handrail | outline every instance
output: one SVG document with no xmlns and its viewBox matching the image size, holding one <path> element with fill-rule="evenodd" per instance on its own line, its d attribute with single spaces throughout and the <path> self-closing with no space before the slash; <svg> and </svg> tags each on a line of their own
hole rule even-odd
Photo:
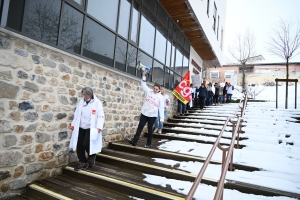
<svg viewBox="0 0 300 200">
<path fill-rule="evenodd" d="M 225 166 L 228 166 L 230 161 L 232 165 L 233 156 L 233 152 L 234 144 L 235 140 L 232 139 L 231 143 L 230 144 L 229 148 L 225 161 L 223 159 L 222 164 L 222 171 L 220 179 L 219 178 L 217 189 L 214 198 L 214 200 L 218 200 L 223 199 L 224 182 L 225 180 L 226 174 L 228 170 L 229 169 Z M 238 119 L 236 123 L 234 125 L 234 132 L 233 134 L 234 138 L 236 137 L 238 130 L 238 128 L 235 128 L 240 126 L 241 119 L 239 116 Z"/>
<path fill-rule="evenodd" d="M 195 180 L 188 194 L 185 199 L 187 200 L 191 200 L 192 199 L 197 188 L 201 181 L 205 171 L 216 149 L 228 123 L 230 118 L 228 116 L 227 119 L 221 131 L 208 156 Z"/>
<path fill-rule="evenodd" d="M 205 171 L 217 147 L 221 150 L 223 151 L 222 162 L 222 173 L 218 183 L 217 189 L 215 195 L 214 200 L 218 200 L 223 199 L 223 193 L 225 177 L 229 166 L 229 170 L 233 172 L 233 153 L 234 143 L 237 138 L 237 149 L 239 145 L 239 135 L 241 131 L 241 125 L 243 121 L 243 116 L 245 112 L 245 108 L 247 104 L 247 96 L 246 92 L 245 95 L 243 105 L 241 108 L 241 116 L 237 116 L 238 120 L 235 122 L 230 119 L 230 117 L 227 117 L 227 119 L 225 123 L 208 156 L 194 182 L 188 194 L 185 199 L 187 200 L 191 200 L 193 197 L 195 193 L 197 188 L 201 181 Z M 232 131 L 232 139 L 230 144 L 229 147 L 225 148 L 220 145 L 220 140 L 227 126 L 228 122 L 230 122 L 233 124 Z M 227 156 L 226 155 L 226 151 L 227 153 L 228 151 Z"/>
</svg>

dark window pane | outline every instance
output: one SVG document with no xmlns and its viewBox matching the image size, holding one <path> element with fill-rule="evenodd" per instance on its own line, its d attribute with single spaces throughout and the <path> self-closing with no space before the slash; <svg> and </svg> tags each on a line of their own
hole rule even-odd
<svg viewBox="0 0 300 200">
<path fill-rule="evenodd" d="M 155 58 L 156 58 L 163 63 L 165 63 L 166 47 L 167 30 L 162 26 L 157 26 L 156 34 L 155 49 L 155 55 L 154 53 Z"/>
<path fill-rule="evenodd" d="M 106 29 L 89 18 L 87 18 L 84 33 L 83 51 L 83 55 L 96 61 L 100 62 L 109 66 L 113 66 L 113 58 L 115 42 L 115 35 Z"/>
<path fill-rule="evenodd" d="M 7 19 L 7 26 L 13 29 L 21 32 L 22 26 L 23 13 L 25 2 L 24 0 L 11 0 L 10 2 L 8 14 Z M 2 9 L 1 6 L 0 9 Z M 4 3 L 3 1 L 2 3 Z"/>
<path fill-rule="evenodd" d="M 60 16 L 61 0 L 49 0 L 45 1 L 35 0 L 27 0 L 27 16 L 25 16 L 26 21 L 25 24 L 25 34 L 43 41 L 56 45 L 57 41 L 59 24 Z"/>
<path fill-rule="evenodd" d="M 121 0 L 120 8 L 119 23 L 118 29 L 118 33 L 127 39 L 128 39 L 129 23 L 130 16 L 131 0 Z"/>
<path fill-rule="evenodd" d="M 190 43 L 186 38 L 185 40 L 184 48 L 189 54 L 190 50 Z"/>
<path fill-rule="evenodd" d="M 158 19 L 163 25 L 165 28 L 168 28 L 168 15 L 162 6 L 159 4 L 158 11 L 158 16 L 157 14 Z"/>
<path fill-rule="evenodd" d="M 168 18 L 169 20 L 168 19 L 169 23 L 168 30 L 170 34 L 172 34 L 174 21 L 170 18 Z"/>
<path fill-rule="evenodd" d="M 174 80 L 174 73 L 171 69 L 170 72 L 170 79 L 169 77 L 170 88 L 172 91 L 175 87 Z"/>
<path fill-rule="evenodd" d="M 184 43 L 184 37 L 182 32 L 178 31 L 177 37 L 177 41 L 179 42 L 179 45 L 180 43 L 183 47 Z"/>
<path fill-rule="evenodd" d="M 179 84 L 181 80 L 181 76 L 177 75 L 179 74 L 174 73 L 174 86 L 172 87 L 175 87 Z"/>
<path fill-rule="evenodd" d="M 161 64 L 156 61 L 154 61 L 152 76 L 152 81 L 153 83 L 157 83 L 161 85 L 163 85 L 164 72 L 164 68 L 162 64 Z"/>
<path fill-rule="evenodd" d="M 145 6 L 156 16 L 157 5 L 157 1 L 142 0 L 144 4 L 144 6 Z"/>
<path fill-rule="evenodd" d="M 80 54 L 81 44 L 82 29 L 83 21 L 83 14 L 82 14 L 68 5 L 66 4 L 65 3 L 64 8 L 62 22 L 60 46 L 66 49 L 67 50 Z"/>
<path fill-rule="evenodd" d="M 152 65 L 153 59 L 144 53 L 140 51 L 139 52 L 138 57 L 138 61 L 139 61 L 145 66 L 149 67 L 151 69 L 151 73 L 153 72 Z M 141 73 L 139 71 L 137 74 L 138 77 L 141 77 Z M 151 78 L 151 76 L 150 74 L 148 82 L 149 81 L 153 80 Z"/>
<path fill-rule="evenodd" d="M 110 28 L 115 31 L 116 29 L 117 18 L 118 6 L 118 0 L 108 0 L 110 1 L 104 0 L 89 0 L 88 3 L 87 12 L 91 15 Z"/>
<path fill-rule="evenodd" d="M 182 62 L 183 56 L 179 50 L 177 48 L 176 51 L 176 57 L 175 68 L 175 72 L 179 74 L 180 75 L 182 75 Z"/>
<path fill-rule="evenodd" d="M 136 71 L 137 55 L 137 48 L 136 48 L 133 46 L 129 44 L 128 46 L 127 57 L 127 73 L 128 73 L 135 76 L 136 75 Z"/>
<path fill-rule="evenodd" d="M 164 87 L 170 89 L 171 89 L 170 82 L 170 70 L 165 67 L 165 71 L 164 82 Z"/>
<path fill-rule="evenodd" d="M 127 42 L 118 37 L 117 40 L 116 46 L 115 63 L 115 67 L 118 69 L 122 71 L 126 71 L 126 63 L 127 47 Z"/>
<path fill-rule="evenodd" d="M 154 16 L 145 8 L 143 11 L 141 21 L 141 27 L 140 34 L 139 47 L 145 51 L 152 56 L 153 54 L 154 41 L 155 27 L 154 20 L 155 22 Z"/>
<path fill-rule="evenodd" d="M 139 18 L 139 9 L 140 5 L 135 0 L 133 3 L 132 17 L 131 22 L 131 34 L 130 38 L 133 42 L 137 43 L 138 39 L 138 34 Z"/>
</svg>

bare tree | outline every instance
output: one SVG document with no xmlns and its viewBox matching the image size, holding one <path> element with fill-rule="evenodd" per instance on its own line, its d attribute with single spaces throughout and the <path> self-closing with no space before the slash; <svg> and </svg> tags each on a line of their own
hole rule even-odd
<svg viewBox="0 0 300 200">
<path fill-rule="evenodd" d="M 286 22 L 282 19 L 281 18 L 277 27 L 275 28 L 272 36 L 270 36 L 270 42 L 267 43 L 269 52 L 285 60 L 286 62 L 286 92 L 285 107 L 287 110 L 288 104 L 288 90 L 289 68 L 289 61 L 295 56 L 299 54 L 298 50 L 300 46 L 300 26 L 299 22 L 296 24 L 290 21 Z"/>
<path fill-rule="evenodd" d="M 257 54 L 255 50 L 256 43 L 256 39 L 253 33 L 248 29 L 247 29 L 244 35 L 238 34 L 236 38 L 235 42 L 231 47 L 230 45 L 229 51 L 230 55 L 234 58 L 236 64 L 238 64 L 242 72 L 242 81 L 241 83 L 242 87 L 242 91 L 245 92 L 246 90 L 246 75 L 245 70 L 246 64 L 251 63 L 258 59 L 262 57 L 263 56 L 257 56 Z"/>
</svg>

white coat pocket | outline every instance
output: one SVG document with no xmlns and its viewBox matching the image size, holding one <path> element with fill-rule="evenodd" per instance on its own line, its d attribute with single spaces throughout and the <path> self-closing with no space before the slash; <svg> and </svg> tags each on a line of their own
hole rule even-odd
<svg viewBox="0 0 300 200">
<path fill-rule="evenodd" d="M 97 128 L 91 128 L 90 131 L 90 140 L 95 141 L 97 141 L 99 137 L 100 133 L 99 135 L 98 130 Z"/>
</svg>

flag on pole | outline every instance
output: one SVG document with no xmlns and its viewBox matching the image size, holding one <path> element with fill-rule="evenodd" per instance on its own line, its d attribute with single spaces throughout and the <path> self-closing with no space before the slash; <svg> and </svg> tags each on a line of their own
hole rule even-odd
<svg viewBox="0 0 300 200">
<path fill-rule="evenodd" d="M 192 98 L 191 94 L 190 81 L 190 72 L 189 70 L 182 80 L 172 92 L 173 95 L 178 99 L 185 104 L 187 104 Z"/>
</svg>

